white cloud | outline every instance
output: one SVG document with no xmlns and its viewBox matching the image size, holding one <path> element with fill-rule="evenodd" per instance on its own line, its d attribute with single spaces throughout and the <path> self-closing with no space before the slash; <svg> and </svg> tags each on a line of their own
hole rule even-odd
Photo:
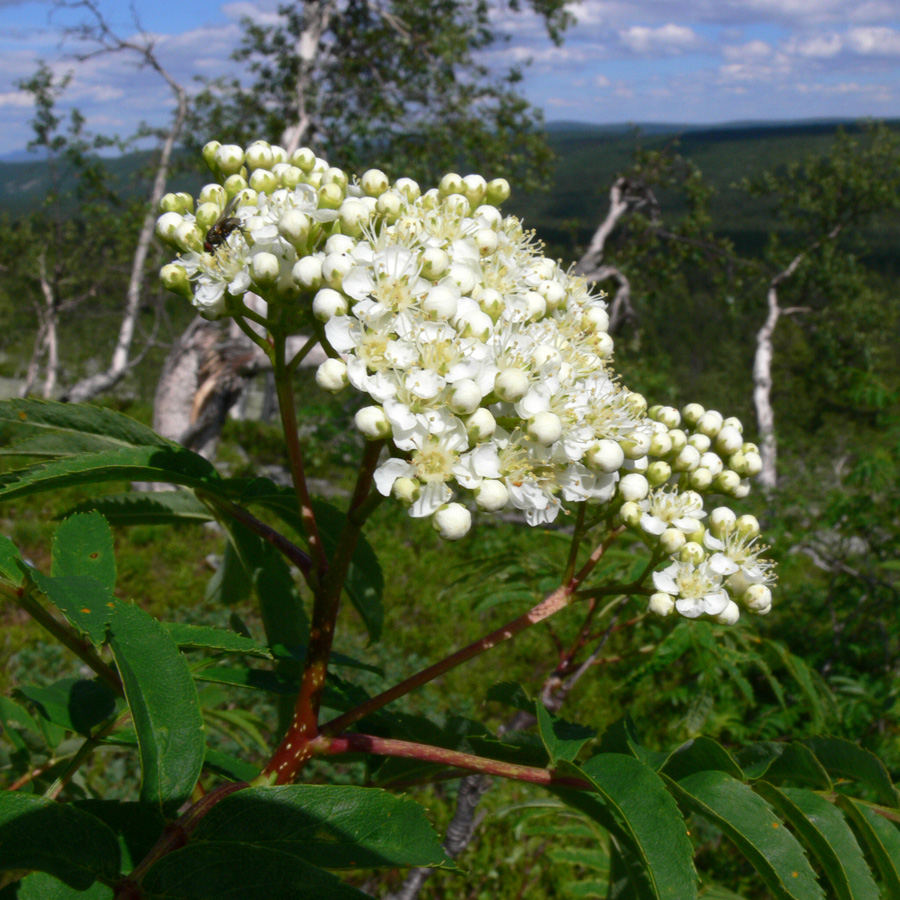
<svg viewBox="0 0 900 900">
<path fill-rule="evenodd" d="M 727 61 L 737 63 L 746 63 L 756 61 L 770 57 L 773 53 L 773 49 L 771 45 L 761 40 L 754 40 L 740 45 L 725 45 L 723 48 L 723 55 Z"/>
<path fill-rule="evenodd" d="M 659 54 L 675 54 L 697 49 L 703 42 L 699 35 L 689 27 L 669 23 L 659 27 L 632 26 L 618 32 L 623 45 L 633 52 L 640 55 Z"/>
<path fill-rule="evenodd" d="M 785 51 L 796 56 L 815 59 L 826 59 L 835 57 L 844 48 L 844 41 L 839 34 L 832 32 L 809 36 L 792 38 L 785 43 Z"/>
<path fill-rule="evenodd" d="M 0 93 L 0 107 L 27 108 L 33 107 L 33 98 L 31 94 L 24 91 L 12 91 L 8 92 Z"/>
<path fill-rule="evenodd" d="M 850 30 L 847 35 L 848 44 L 853 51 L 862 55 L 885 56 L 900 56 L 900 32 L 888 27 L 858 27 Z"/>
</svg>

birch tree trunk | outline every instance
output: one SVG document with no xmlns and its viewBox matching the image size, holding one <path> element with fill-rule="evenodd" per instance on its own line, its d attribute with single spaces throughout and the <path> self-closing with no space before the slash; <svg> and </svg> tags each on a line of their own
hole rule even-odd
<svg viewBox="0 0 900 900">
<path fill-rule="evenodd" d="M 85 402 L 115 386 L 139 359 L 130 359 L 144 285 L 146 261 L 154 235 L 159 203 L 165 191 L 173 151 L 181 134 L 188 111 L 187 92 L 161 65 L 153 51 L 153 45 L 149 39 L 142 45 L 120 40 L 112 35 L 99 13 L 93 6 L 89 6 L 97 17 L 97 38 L 103 45 L 101 52 L 117 52 L 123 50 L 137 50 L 144 57 L 144 63 L 150 65 L 168 84 L 176 99 L 176 111 L 171 125 L 162 144 L 146 212 L 139 235 L 132 262 L 123 315 L 109 367 L 105 370 L 83 379 L 64 392 L 61 399 L 72 402 Z"/>
</svg>

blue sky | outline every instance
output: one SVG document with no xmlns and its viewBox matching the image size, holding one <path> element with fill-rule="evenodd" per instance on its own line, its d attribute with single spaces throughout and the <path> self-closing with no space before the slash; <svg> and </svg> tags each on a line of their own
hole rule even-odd
<svg viewBox="0 0 900 900">
<path fill-rule="evenodd" d="M 546 40 L 536 16 L 498 13 L 498 24 L 510 37 L 510 42 L 487 55 L 493 65 L 531 60 L 523 85 L 525 95 L 544 110 L 547 121 L 570 120 L 599 123 L 646 122 L 715 123 L 734 121 L 837 117 L 900 117 L 900 0 L 584 0 L 571 6 L 577 20 L 559 49 Z M 99 57 L 79 64 L 70 57 L 80 48 L 71 40 L 63 41 L 63 27 L 84 17 L 72 12 L 50 16 L 52 4 L 43 0 L 0 0 L 0 155 L 23 148 L 30 136 L 28 121 L 33 112 L 28 96 L 16 88 L 16 81 L 31 75 L 42 58 L 58 73 L 74 72 L 64 103 L 78 106 L 95 132 L 129 134 L 141 120 L 163 125 L 172 106 L 168 89 L 153 72 L 135 67 L 135 59 L 124 55 Z M 277 4 L 268 0 L 228 2 L 205 0 L 133 0 L 142 28 L 153 36 L 160 60 L 182 84 L 235 70 L 228 56 L 239 40 L 243 15 L 270 21 Z M 127 3 L 96 0 L 120 35 L 132 36 L 136 29 Z"/>
</svg>

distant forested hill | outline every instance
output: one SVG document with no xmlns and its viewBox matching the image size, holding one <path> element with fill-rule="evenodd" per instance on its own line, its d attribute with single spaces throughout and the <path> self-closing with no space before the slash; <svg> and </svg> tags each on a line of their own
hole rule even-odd
<svg viewBox="0 0 900 900">
<path fill-rule="evenodd" d="M 606 210 L 609 186 L 616 173 L 627 167 L 639 139 L 646 149 L 664 147 L 677 141 L 679 152 L 699 166 L 706 180 L 716 190 L 711 207 L 716 230 L 734 240 L 739 253 L 754 255 L 760 251 L 773 224 L 769 204 L 749 198 L 735 186 L 743 178 L 802 159 L 809 153 L 824 152 L 841 122 L 808 123 L 749 123 L 706 128 L 675 124 L 598 126 L 581 123 L 550 123 L 547 131 L 557 158 L 551 189 L 545 194 L 525 195 L 515 191 L 506 208 L 524 218 L 528 225 L 537 229 L 551 254 L 570 259 L 577 250 L 572 241 L 583 247 Z M 51 187 L 49 166 L 43 161 L 22 162 L 0 162 L 0 211 L 16 218 L 36 208 Z M 111 176 L 136 196 L 146 188 L 148 153 L 140 152 L 107 161 Z M 865 238 L 870 250 L 869 264 L 891 275 L 900 272 L 895 240 L 875 230 Z M 206 174 L 184 168 L 173 175 L 170 189 L 196 192 Z M 662 195 L 663 214 L 677 215 L 680 210 Z M 843 126 L 852 132 L 857 126 L 846 122 Z M 900 130 L 900 120 L 892 124 Z"/>
</svg>

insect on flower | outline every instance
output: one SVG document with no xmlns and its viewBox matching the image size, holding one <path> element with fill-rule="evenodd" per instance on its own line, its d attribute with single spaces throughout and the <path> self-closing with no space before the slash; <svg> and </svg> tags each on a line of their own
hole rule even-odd
<svg viewBox="0 0 900 900">
<path fill-rule="evenodd" d="M 208 252 L 213 253 L 220 244 L 224 243 L 233 232 L 241 228 L 242 224 L 240 219 L 231 215 L 238 203 L 241 194 L 237 193 L 229 200 L 218 219 L 207 231 L 203 248 Z"/>
</svg>

